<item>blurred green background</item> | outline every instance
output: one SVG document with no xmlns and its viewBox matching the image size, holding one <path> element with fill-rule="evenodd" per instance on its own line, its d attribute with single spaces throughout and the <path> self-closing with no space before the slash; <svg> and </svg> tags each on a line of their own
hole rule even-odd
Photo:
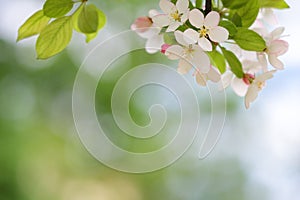
<svg viewBox="0 0 300 200">
<path fill-rule="evenodd" d="M 169 167 L 155 172 L 144 174 L 128 174 L 116 171 L 105 166 L 91 156 L 80 142 L 72 117 L 72 88 L 79 66 L 88 52 L 100 42 L 121 31 L 127 30 L 136 17 L 146 15 L 149 9 L 158 8 L 158 0 L 152 1 L 129 0 L 92 1 L 108 15 L 108 24 L 100 33 L 97 39 L 85 45 L 83 36 L 75 33 L 72 43 L 63 53 L 46 61 L 35 60 L 34 39 L 29 39 L 23 42 L 15 43 L 18 28 L 27 17 L 42 7 L 43 1 L 37 0 L 1 1 L 0 14 L 0 166 L 0 200 L 151 200 L 155 199 L 164 200 L 280 200 L 284 199 L 295 200 L 300 199 L 300 148 L 299 105 L 300 99 L 299 88 L 300 82 L 299 75 L 298 43 L 299 27 L 295 26 L 300 3 L 288 1 L 293 8 L 279 13 L 279 21 L 287 27 L 286 32 L 291 35 L 287 38 L 291 45 L 290 52 L 283 59 L 286 64 L 286 70 L 278 73 L 249 111 L 243 108 L 243 100 L 228 91 L 228 110 L 225 127 L 220 141 L 210 156 L 203 160 L 196 158 L 200 146 L 195 145 L 179 160 Z M 146 62 L 160 61 L 165 58 L 159 54 L 152 56 L 140 51 L 129 56 L 121 63 L 122 68 L 113 68 L 101 87 L 106 89 L 104 94 L 97 93 L 97 111 L 99 116 L 110 113 L 109 99 L 111 90 L 116 82 L 115 78 L 141 61 Z M 161 145 L 162 141 L 139 144 L 124 137 L 116 138 L 113 132 L 111 137 L 122 146 L 134 151 L 146 151 Z M 139 124 L 147 124 L 148 119 L 144 109 L 140 107 L 140 103 L 133 101 L 130 106 L 133 117 Z M 204 118 L 210 116 L 209 111 L 203 113 Z M 204 102 L 209 99 L 204 96 Z"/>
</svg>

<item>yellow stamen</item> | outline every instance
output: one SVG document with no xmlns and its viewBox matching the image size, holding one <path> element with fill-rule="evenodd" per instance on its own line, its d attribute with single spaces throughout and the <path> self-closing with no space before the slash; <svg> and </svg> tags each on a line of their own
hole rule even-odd
<svg viewBox="0 0 300 200">
<path fill-rule="evenodd" d="M 179 14 L 178 10 L 177 9 L 176 11 L 170 14 L 170 15 L 175 21 L 179 21 L 180 23 L 181 19 L 182 14 Z"/>
<path fill-rule="evenodd" d="M 209 30 L 204 26 L 198 31 L 200 33 L 200 37 L 203 37 L 208 38 L 208 34 Z"/>
<path fill-rule="evenodd" d="M 257 85 L 260 90 L 262 90 L 265 85 L 265 83 L 260 81 L 256 83 L 258 84 Z"/>
</svg>

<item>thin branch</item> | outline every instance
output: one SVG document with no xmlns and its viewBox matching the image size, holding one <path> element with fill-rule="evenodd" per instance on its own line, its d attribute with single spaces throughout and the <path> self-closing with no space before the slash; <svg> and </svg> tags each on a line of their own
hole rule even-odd
<svg viewBox="0 0 300 200">
<path fill-rule="evenodd" d="M 210 12 L 212 11 L 212 0 L 206 0 L 205 5 L 205 15 L 206 15 Z"/>
</svg>

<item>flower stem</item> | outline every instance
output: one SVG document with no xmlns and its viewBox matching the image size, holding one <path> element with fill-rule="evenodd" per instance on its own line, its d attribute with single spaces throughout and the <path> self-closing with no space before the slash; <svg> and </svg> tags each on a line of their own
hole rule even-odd
<svg viewBox="0 0 300 200">
<path fill-rule="evenodd" d="M 206 0 L 205 5 L 205 15 L 206 15 L 210 12 L 212 11 L 212 0 Z"/>
</svg>

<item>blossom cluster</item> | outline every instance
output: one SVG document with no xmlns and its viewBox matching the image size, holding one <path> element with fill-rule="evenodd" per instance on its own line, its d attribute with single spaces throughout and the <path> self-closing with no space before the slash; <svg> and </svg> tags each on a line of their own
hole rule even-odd
<svg viewBox="0 0 300 200">
<path fill-rule="evenodd" d="M 207 82 L 210 81 L 220 84 L 221 89 L 231 86 L 237 95 L 244 97 L 245 107 L 249 108 L 250 104 L 257 98 L 258 94 L 263 88 L 267 80 L 271 79 L 278 70 L 284 69 L 284 64 L 277 58 L 286 53 L 288 49 L 288 43 L 281 38 L 285 28 L 277 26 L 277 21 L 272 9 L 278 7 L 268 4 L 259 6 L 251 5 L 252 0 L 246 5 L 238 5 L 238 1 L 231 1 L 232 5 L 226 1 L 217 0 L 214 7 L 210 8 L 205 5 L 201 4 L 201 8 L 188 0 L 180 0 L 174 1 L 160 0 L 159 5 L 161 11 L 153 10 L 149 10 L 149 15 L 137 18 L 131 27 L 138 35 L 146 39 L 146 51 L 149 53 L 161 52 L 171 60 L 178 60 L 178 73 L 185 74 L 192 71 L 197 83 L 202 86 L 206 86 Z M 267 29 L 275 25 L 278 27 L 270 32 Z M 251 12 L 246 10 L 247 6 L 251 8 Z M 281 5 L 285 5 L 284 0 Z"/>
</svg>

